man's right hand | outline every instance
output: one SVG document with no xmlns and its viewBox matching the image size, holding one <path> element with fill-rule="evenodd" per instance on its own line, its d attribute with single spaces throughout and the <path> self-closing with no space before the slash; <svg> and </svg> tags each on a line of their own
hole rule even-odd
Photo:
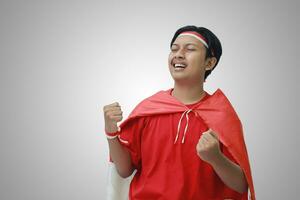
<svg viewBox="0 0 300 200">
<path fill-rule="evenodd" d="M 118 127 L 117 123 L 121 121 L 123 119 L 121 107 L 118 102 L 117 102 L 107 105 L 106 104 L 103 108 L 105 123 L 105 128 L 106 132 L 110 133 L 114 133 L 118 131 Z"/>
<path fill-rule="evenodd" d="M 124 147 L 118 139 L 108 139 L 109 152 L 111 159 L 115 165 L 118 173 L 121 177 L 126 178 L 130 176 L 133 173 L 134 169 L 129 151 Z M 118 131 L 118 127 L 117 123 L 121 121 L 123 117 L 122 116 L 122 111 L 120 106 L 118 102 L 117 102 L 110 104 L 103 107 L 105 122 L 105 131 L 108 133 L 115 133 Z"/>
</svg>

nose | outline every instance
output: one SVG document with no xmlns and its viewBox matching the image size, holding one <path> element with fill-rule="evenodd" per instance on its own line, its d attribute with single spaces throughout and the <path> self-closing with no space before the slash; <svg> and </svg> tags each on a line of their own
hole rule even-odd
<svg viewBox="0 0 300 200">
<path fill-rule="evenodd" d="M 178 49 L 175 54 L 174 57 L 177 58 L 184 58 L 184 54 L 183 49 Z"/>
</svg>

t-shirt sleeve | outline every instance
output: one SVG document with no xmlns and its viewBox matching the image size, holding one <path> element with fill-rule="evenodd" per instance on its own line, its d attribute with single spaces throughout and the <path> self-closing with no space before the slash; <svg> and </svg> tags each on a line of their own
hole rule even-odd
<svg viewBox="0 0 300 200">
<path fill-rule="evenodd" d="M 145 119 L 141 117 L 139 118 L 133 119 L 123 126 L 120 132 L 119 139 L 120 143 L 129 151 L 131 158 L 133 164 L 136 169 L 140 167 L 141 155 L 141 138 L 143 130 L 145 126 Z"/>
</svg>

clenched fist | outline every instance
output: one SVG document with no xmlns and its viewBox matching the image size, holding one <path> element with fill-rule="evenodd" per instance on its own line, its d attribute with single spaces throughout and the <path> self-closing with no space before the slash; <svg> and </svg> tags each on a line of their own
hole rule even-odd
<svg viewBox="0 0 300 200">
<path fill-rule="evenodd" d="M 118 127 L 117 123 L 121 121 L 123 119 L 121 107 L 118 102 L 117 102 L 110 104 L 103 107 L 104 116 L 105 124 L 105 128 L 106 132 L 111 133 L 117 132 L 118 131 Z"/>
<path fill-rule="evenodd" d="M 220 150 L 218 135 L 210 129 L 209 130 L 203 133 L 199 140 L 197 145 L 196 146 L 196 150 L 199 157 L 203 160 L 211 164 L 218 159 L 222 154 Z"/>
</svg>

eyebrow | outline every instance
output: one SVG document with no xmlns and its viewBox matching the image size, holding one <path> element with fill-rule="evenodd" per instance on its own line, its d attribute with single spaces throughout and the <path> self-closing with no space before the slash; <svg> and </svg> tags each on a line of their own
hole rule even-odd
<svg viewBox="0 0 300 200">
<path fill-rule="evenodd" d="M 198 45 L 194 43 L 188 43 L 183 46 L 192 45 L 197 47 Z M 178 44 L 174 43 L 173 42 L 172 47 L 173 45 L 180 46 Z"/>
</svg>

